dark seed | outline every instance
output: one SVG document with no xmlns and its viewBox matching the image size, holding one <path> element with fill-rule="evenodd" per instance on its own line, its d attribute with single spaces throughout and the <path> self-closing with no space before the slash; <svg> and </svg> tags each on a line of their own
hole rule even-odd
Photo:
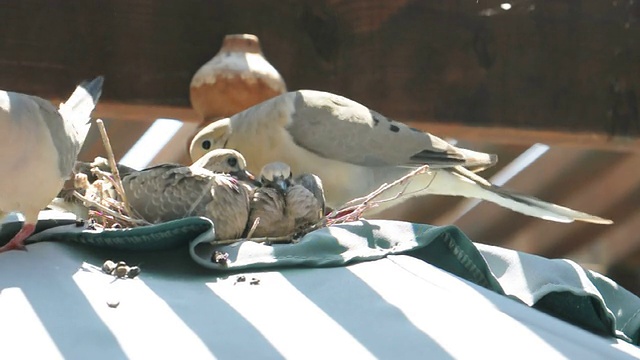
<svg viewBox="0 0 640 360">
<path fill-rule="evenodd" d="M 125 265 L 124 266 L 118 265 L 115 270 L 113 274 L 119 278 L 122 278 L 126 276 L 129 271 L 129 267 Z"/>
<path fill-rule="evenodd" d="M 126 276 L 132 279 L 139 275 L 141 273 L 141 269 L 137 266 L 131 266 L 133 267 L 129 267 L 128 271 L 126 274 Z"/>
<path fill-rule="evenodd" d="M 218 263 L 222 265 L 227 265 L 229 254 L 225 252 L 215 250 L 212 256 L 212 261 L 216 263 Z"/>
</svg>

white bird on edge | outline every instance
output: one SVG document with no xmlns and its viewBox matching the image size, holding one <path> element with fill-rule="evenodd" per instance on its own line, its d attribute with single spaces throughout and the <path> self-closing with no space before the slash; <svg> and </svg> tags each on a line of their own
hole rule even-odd
<svg viewBox="0 0 640 360">
<path fill-rule="evenodd" d="M 51 102 L 35 96 L 0 90 L 0 169 L 4 175 L 0 178 L 0 218 L 4 218 L 7 213 L 18 212 L 24 216 L 25 220 L 19 232 L 6 244 L 0 248 L 0 252 L 15 249 L 25 249 L 24 242 L 34 231 L 40 210 L 46 207 L 62 188 L 65 180 L 69 178 L 87 134 L 91 125 L 90 116 L 102 92 L 103 77 L 101 76 L 89 82 L 84 82 L 77 87 L 68 100 L 56 108 Z"/>
</svg>

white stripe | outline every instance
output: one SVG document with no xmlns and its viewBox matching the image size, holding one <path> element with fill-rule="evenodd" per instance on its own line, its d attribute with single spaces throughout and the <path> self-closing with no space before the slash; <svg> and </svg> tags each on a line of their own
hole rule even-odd
<svg viewBox="0 0 640 360">
<path fill-rule="evenodd" d="M 246 282 L 233 285 L 233 281 L 227 281 L 207 284 L 209 288 L 249 321 L 286 359 L 330 359 L 334 358 L 357 359 L 375 358 L 366 348 L 339 324 L 295 287 L 281 273 L 260 273 L 254 275 L 261 280 L 259 285 L 251 285 Z M 246 273 L 247 282 L 253 276 Z"/>
<path fill-rule="evenodd" d="M 416 328 L 422 331 L 435 341 L 445 352 L 457 359 L 477 359 L 482 358 L 509 359 L 521 349 L 522 358 L 531 358 L 531 348 L 541 358 L 549 359 L 562 358 L 561 353 L 541 338 L 524 323 L 500 311 L 492 301 L 461 281 L 419 260 L 407 257 L 393 257 L 400 260 L 407 259 L 406 263 L 412 266 L 415 262 L 416 274 L 426 275 L 425 268 L 431 268 L 428 278 L 412 275 L 405 269 L 388 260 L 357 264 L 347 268 L 364 282 L 391 306 L 397 307 Z M 487 347 L 492 337 L 503 339 L 495 342 L 502 342 L 504 346 Z M 480 324 L 486 324 L 487 333 L 477 333 Z M 467 318 L 470 324 L 464 324 Z M 513 300 L 505 299 L 508 303 Z"/>
<path fill-rule="evenodd" d="M 129 358 L 144 359 L 183 359 L 187 353 L 189 359 L 211 359 L 215 358 L 203 342 L 174 312 L 169 306 L 138 278 L 134 280 L 114 280 L 113 276 L 93 272 L 85 270 L 80 270 L 72 276 L 74 280 L 105 325 L 110 329 L 125 353 Z M 110 308 L 106 302 L 111 300 L 116 300 L 120 302 L 118 308 Z M 85 263 L 84 268 L 93 267 Z"/>
<path fill-rule="evenodd" d="M 25 359 L 64 359 L 55 343 L 44 326 L 22 290 L 18 288 L 8 288 L 0 291 L 0 336 L 1 350 L 3 354 L 13 354 L 14 359 L 20 358 Z M 7 277 L 11 274 L 5 274 Z"/>
<path fill-rule="evenodd" d="M 168 119 L 157 119 L 147 130 L 126 154 L 120 159 L 119 163 L 137 169 L 141 169 L 147 166 L 161 150 L 179 130 L 182 126 L 182 122 L 178 120 Z"/>
</svg>

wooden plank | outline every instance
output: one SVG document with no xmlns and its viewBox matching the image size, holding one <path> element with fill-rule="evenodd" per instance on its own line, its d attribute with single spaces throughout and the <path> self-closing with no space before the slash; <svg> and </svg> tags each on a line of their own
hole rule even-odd
<svg viewBox="0 0 640 360">
<path fill-rule="evenodd" d="M 244 32 L 259 35 L 266 56 L 283 75 L 290 89 L 311 88 L 339 93 L 399 119 L 494 128 L 532 129 L 568 133 L 619 134 L 636 137 L 640 131 L 637 93 L 640 83 L 637 65 L 640 54 L 640 24 L 629 20 L 638 10 L 637 2 L 629 6 L 598 0 L 570 1 L 539 1 L 530 9 L 515 2 L 513 11 L 496 11 L 499 1 L 438 1 L 404 0 L 391 2 L 387 0 L 354 1 L 320 0 L 266 2 L 261 0 L 233 1 L 223 0 L 179 2 L 170 0 L 106 1 L 23 0 L 18 2 L 0 2 L 0 23 L 4 32 L 0 44 L 0 79 L 4 88 L 50 97 L 62 97 L 80 80 L 99 74 L 106 75 L 104 100 L 122 103 L 188 107 L 188 86 L 194 71 L 216 53 L 225 34 Z"/>
<path fill-rule="evenodd" d="M 610 163 L 600 164 L 599 168 L 592 168 L 592 177 L 581 181 L 587 184 L 578 192 L 574 192 L 561 197 L 559 202 L 566 206 L 593 214 L 604 216 L 606 211 L 610 208 L 620 206 L 629 196 L 640 181 L 640 172 L 633 172 L 628 170 L 640 168 L 640 156 L 631 156 L 631 155 Z M 581 223 L 566 224 L 534 222 L 528 226 L 522 228 L 510 237 L 505 246 L 511 248 L 515 248 L 543 255 L 559 257 L 564 255 L 578 243 L 584 246 L 590 240 L 594 241 L 597 237 L 612 230 L 618 226 L 617 224 L 607 226 Z M 626 213 L 613 218 L 614 222 L 624 222 Z M 582 166 L 589 167 L 589 163 L 583 161 Z"/>
<path fill-rule="evenodd" d="M 610 207 L 604 211 L 602 215 L 614 219 L 615 224 L 605 227 L 592 227 L 580 229 L 552 248 L 545 250 L 546 256 L 555 257 L 566 256 L 583 260 L 588 256 L 590 262 L 601 261 L 610 265 L 615 261 L 624 262 L 639 258 L 640 248 L 637 242 L 638 234 L 638 205 L 640 201 L 640 187 L 636 182 L 636 186 L 627 192 L 623 200 L 612 203 Z M 628 184 L 622 183 L 621 187 L 625 188 Z M 618 254 L 614 260 L 612 253 Z"/>
<path fill-rule="evenodd" d="M 640 223 L 640 212 L 636 211 L 608 231 L 597 236 L 598 241 L 595 241 L 582 247 L 575 252 L 568 255 L 568 257 L 580 262 L 591 262 L 600 264 L 606 268 L 616 264 L 624 263 L 633 264 L 637 267 L 640 263 L 640 256 L 640 238 L 638 235 L 638 223 Z"/>
<path fill-rule="evenodd" d="M 477 144 L 490 143 L 496 146 L 530 146 L 536 143 L 543 143 L 553 146 L 640 153 L 640 139 L 635 139 L 623 137 L 613 137 L 606 135 L 590 133 L 551 131 L 509 128 L 501 127 L 479 127 L 453 123 L 441 123 L 433 121 L 433 119 L 409 120 L 393 117 L 397 120 L 401 121 L 411 126 L 444 138 L 452 138 Z M 132 104 L 101 100 L 93 114 L 94 118 L 108 118 L 126 121 L 153 121 L 159 118 L 177 119 L 186 122 L 201 124 L 202 120 L 192 108 L 179 106 Z M 49 99 L 56 105 L 64 99 L 58 98 Z M 481 151 L 477 146 L 465 146 L 469 148 Z M 488 152 L 493 152 L 489 148 Z"/>
<path fill-rule="evenodd" d="M 511 145 L 532 145 L 536 143 L 543 143 L 551 146 L 555 146 L 599 150 L 633 152 L 640 153 L 640 139 L 624 137 L 613 137 L 608 135 L 582 132 L 568 132 L 544 130 L 524 129 L 501 127 L 484 127 L 468 126 L 463 124 L 435 122 L 431 119 L 422 119 L 424 120 L 403 121 L 411 126 L 437 135 L 475 141 L 486 141 L 494 144 Z"/>
<path fill-rule="evenodd" d="M 563 178 L 567 177 L 575 167 L 573 165 L 576 161 L 587 156 L 586 151 L 572 148 L 556 148 L 552 147 L 540 158 L 525 169 L 515 177 L 505 184 L 505 187 L 519 192 L 536 196 L 549 201 L 544 192 L 546 188 L 554 186 Z M 464 230 L 475 241 L 492 244 L 502 244 L 521 228 L 531 223 L 540 221 L 546 224 L 544 220 L 537 219 L 513 212 L 488 202 L 482 202 L 465 216 L 457 220 L 456 224 Z"/>
</svg>

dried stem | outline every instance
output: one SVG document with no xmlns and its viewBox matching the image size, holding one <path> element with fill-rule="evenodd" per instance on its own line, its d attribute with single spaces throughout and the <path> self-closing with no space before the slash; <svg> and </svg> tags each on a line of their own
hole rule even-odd
<svg viewBox="0 0 640 360">
<path fill-rule="evenodd" d="M 104 146 L 107 153 L 107 158 L 113 174 L 114 178 L 114 186 L 116 190 L 121 197 L 123 205 L 125 209 L 128 214 L 133 214 L 129 205 L 120 176 L 116 163 L 112 148 L 103 122 L 101 119 L 97 119 L 96 122 L 100 131 Z"/>
<path fill-rule="evenodd" d="M 257 228 L 260 222 L 260 217 L 257 217 L 253 223 L 246 237 L 246 240 L 251 240 L 252 236 Z"/>
<path fill-rule="evenodd" d="M 81 194 L 77 191 L 73 191 L 73 196 L 84 202 L 96 207 L 101 211 L 110 215 L 115 219 L 133 224 L 142 225 L 148 225 L 149 223 L 144 220 L 132 218 L 128 216 L 124 215 L 109 208 L 100 203 L 86 197 Z"/>
<path fill-rule="evenodd" d="M 271 243 L 287 243 L 293 241 L 292 235 L 284 235 L 286 236 L 270 237 L 264 237 L 248 239 L 247 238 L 233 239 L 219 240 L 215 240 L 210 243 L 213 245 L 227 245 L 232 244 L 243 241 L 250 241 L 260 243 L 270 242 Z"/>
<path fill-rule="evenodd" d="M 402 196 L 405 192 L 409 184 L 409 180 L 414 176 L 421 174 L 427 171 L 429 167 L 427 164 L 418 168 L 389 184 L 385 183 L 367 196 L 351 200 L 344 205 L 326 216 L 327 221 L 327 225 L 331 225 L 349 221 L 358 220 L 365 211 L 376 206 L 381 203 L 394 200 Z M 394 187 L 403 183 L 406 185 L 396 194 L 390 198 L 374 201 L 372 201 L 386 191 Z M 339 214 L 347 212 L 344 216 L 337 217 Z"/>
</svg>

